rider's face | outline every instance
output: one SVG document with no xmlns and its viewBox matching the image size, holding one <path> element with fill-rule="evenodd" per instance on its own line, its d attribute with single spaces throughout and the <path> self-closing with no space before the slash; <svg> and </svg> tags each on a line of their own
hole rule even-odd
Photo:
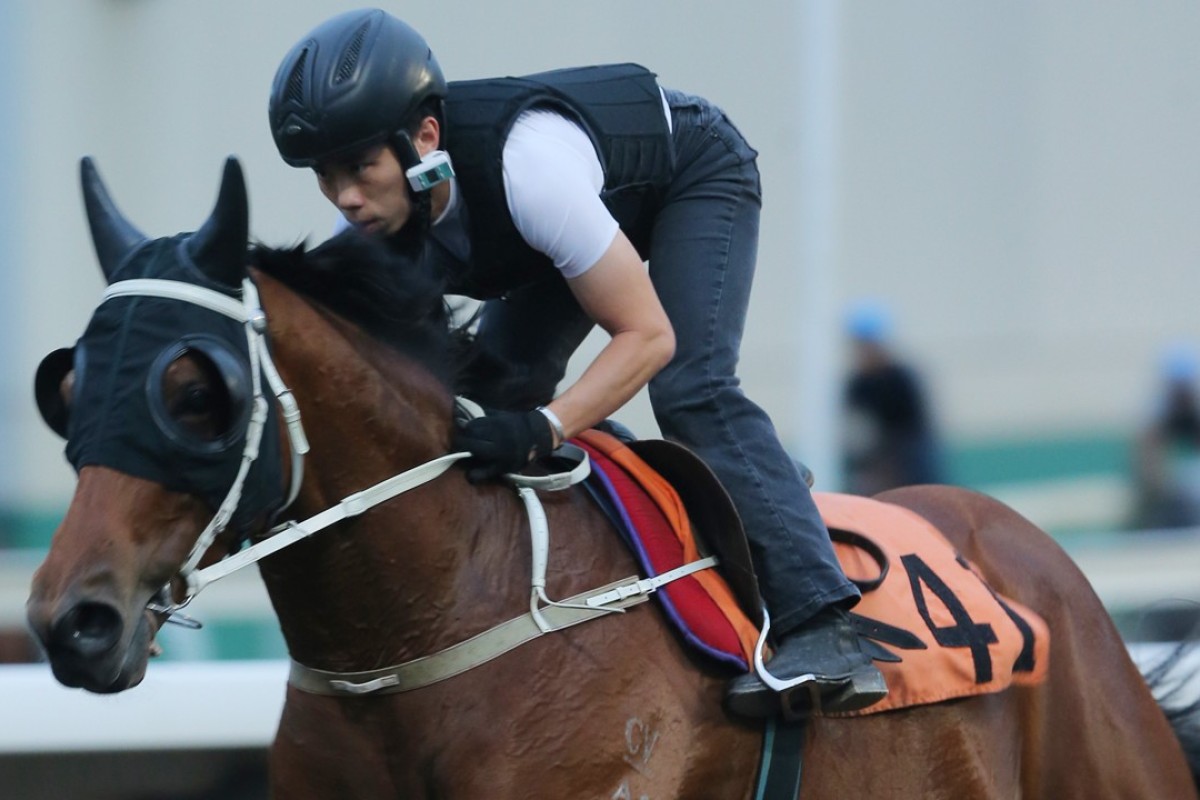
<svg viewBox="0 0 1200 800">
<path fill-rule="evenodd" d="M 394 234 L 404 226 L 412 212 L 412 204 L 404 171 L 391 148 L 381 143 L 361 151 L 348 158 L 324 162 L 315 168 L 321 192 L 341 211 L 346 220 L 363 231 L 385 235 Z"/>
</svg>

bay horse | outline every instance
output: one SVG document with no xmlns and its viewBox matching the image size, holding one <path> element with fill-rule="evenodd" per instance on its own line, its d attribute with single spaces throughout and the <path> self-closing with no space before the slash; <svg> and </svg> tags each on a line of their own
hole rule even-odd
<svg viewBox="0 0 1200 800">
<path fill-rule="evenodd" d="M 249 247 L 246 189 L 236 160 L 227 161 L 216 208 L 197 232 L 151 240 L 120 215 L 88 159 L 82 182 L 92 235 L 109 288 L 76 347 L 50 356 L 37 375 L 38 400 L 47 423 L 64 435 L 79 478 L 71 504 L 33 581 L 27 617 L 60 683 L 94 692 L 124 692 L 143 678 L 158 626 L 204 583 L 197 576 L 288 538 L 258 563 L 292 660 L 314 671 L 364 673 L 437 653 L 528 612 L 534 551 L 524 497 L 502 482 L 475 486 L 447 463 L 382 503 L 360 502 L 363 491 L 449 454 L 457 396 L 471 372 L 454 370 L 470 343 L 453 332 L 439 284 L 413 260 L 353 233 L 308 250 Z M 272 792 L 278 798 L 537 798 L 545 800 L 739 800 L 754 797 L 763 723 L 730 718 L 721 705 L 729 668 L 698 659 L 651 604 L 547 634 L 455 676 L 402 692 L 329 695 L 290 685 L 269 760 Z M 956 487 L 915 487 L 881 496 L 930 520 L 1004 594 L 1043 615 L 1054 637 L 1049 676 L 1041 685 L 857 718 L 812 718 L 805 747 L 804 800 L 855 798 L 987 800 L 994 798 L 1197 798 L 1195 782 L 1180 742 L 1084 576 L 1046 534 L 997 500 Z M 539 493 L 552 542 L 545 570 L 547 595 L 568 598 L 637 572 L 635 560 L 590 498 L 578 488 Z M 285 509 L 289 517 L 333 522 L 320 532 L 272 523 Z"/>
</svg>

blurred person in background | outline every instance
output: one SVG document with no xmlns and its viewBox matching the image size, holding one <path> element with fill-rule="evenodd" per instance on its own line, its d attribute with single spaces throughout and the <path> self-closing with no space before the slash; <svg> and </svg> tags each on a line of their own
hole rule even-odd
<svg viewBox="0 0 1200 800">
<path fill-rule="evenodd" d="M 1159 381 L 1151 413 L 1135 438 L 1133 458 L 1134 506 L 1129 526 L 1135 529 L 1175 528 L 1200 525 L 1200 404 L 1197 380 L 1200 368 L 1195 349 L 1185 344 L 1174 344 L 1167 347 L 1161 358 Z"/>
<path fill-rule="evenodd" d="M 843 402 L 843 463 L 845 491 L 868 496 L 899 486 L 944 482 L 940 443 L 934 429 L 925 388 L 915 370 L 896 356 L 891 346 L 892 318 L 888 307 L 876 301 L 863 300 L 852 304 L 846 316 L 846 331 L 852 351 L 852 365 L 844 387 Z"/>
</svg>

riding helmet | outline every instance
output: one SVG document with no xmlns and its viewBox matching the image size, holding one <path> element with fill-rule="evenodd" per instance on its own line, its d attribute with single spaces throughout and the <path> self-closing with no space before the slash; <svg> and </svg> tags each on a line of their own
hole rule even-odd
<svg viewBox="0 0 1200 800">
<path fill-rule="evenodd" d="M 269 119 L 276 146 L 285 161 L 295 167 L 313 167 L 320 161 L 384 142 L 391 144 L 405 169 L 420 162 L 405 130 L 429 99 L 441 104 L 448 90 L 442 71 L 424 38 L 407 24 L 380 9 L 365 9 L 340 14 L 319 25 L 289 51 L 274 77 L 269 104 Z"/>
</svg>

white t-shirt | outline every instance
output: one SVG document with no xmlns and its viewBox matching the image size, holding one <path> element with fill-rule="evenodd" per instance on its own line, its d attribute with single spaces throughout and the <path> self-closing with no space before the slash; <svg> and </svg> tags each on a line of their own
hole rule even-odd
<svg viewBox="0 0 1200 800">
<path fill-rule="evenodd" d="M 515 122 L 505 143 L 502 155 L 503 176 L 509 210 L 517 230 L 532 248 L 547 255 L 566 278 L 577 277 L 594 265 L 611 245 L 619 226 L 599 197 L 605 178 L 598 156 L 588 135 L 577 123 L 550 109 L 533 109 L 522 113 Z M 669 131 L 673 126 L 665 93 L 660 90 L 664 114 Z"/>
<path fill-rule="evenodd" d="M 547 255 L 566 278 L 576 277 L 595 264 L 612 243 L 619 226 L 599 197 L 605 179 L 600 161 L 589 137 L 578 125 L 559 114 L 548 110 L 532 110 L 522 113 L 516 120 L 505 143 L 502 156 L 503 177 L 509 210 L 516 228 L 532 248 Z"/>
</svg>

